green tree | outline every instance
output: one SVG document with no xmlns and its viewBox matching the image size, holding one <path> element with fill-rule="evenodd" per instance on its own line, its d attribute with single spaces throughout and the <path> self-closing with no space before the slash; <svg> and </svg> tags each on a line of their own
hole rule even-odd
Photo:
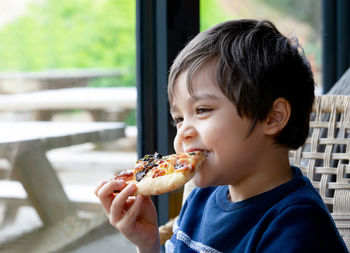
<svg viewBox="0 0 350 253">
<path fill-rule="evenodd" d="M 225 11 L 217 0 L 201 0 L 200 3 L 200 30 L 202 31 L 207 29 L 216 24 L 226 21 L 230 19 L 233 19 L 233 15 Z"/>
<path fill-rule="evenodd" d="M 135 51 L 135 18 L 135 0 L 124 1 L 120 0 L 48 0 L 37 4 L 31 4 L 27 13 L 0 30 L 0 70 L 9 70 L 34 71 L 45 69 L 70 68 L 119 68 L 125 73 L 120 83 L 124 85 L 135 85 Z"/>
</svg>

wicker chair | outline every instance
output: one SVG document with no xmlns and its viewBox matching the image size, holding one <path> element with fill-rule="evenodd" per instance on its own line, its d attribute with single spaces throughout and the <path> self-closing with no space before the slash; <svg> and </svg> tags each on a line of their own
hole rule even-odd
<svg viewBox="0 0 350 253">
<path fill-rule="evenodd" d="M 311 181 L 314 186 L 318 191 L 331 212 L 337 226 L 348 248 L 350 249 L 350 96 L 336 95 L 325 95 L 316 97 L 312 115 L 310 122 L 310 134 L 305 144 L 296 151 L 290 151 L 290 156 L 291 164 L 298 166 Z M 172 225 L 175 220 L 171 220 L 165 225 L 160 228 L 161 241 L 163 242 L 171 236 Z M 184 199 L 192 189 L 193 186 L 185 185 Z"/>
<path fill-rule="evenodd" d="M 291 163 L 300 167 L 303 172 L 311 181 L 313 185 L 318 191 L 331 212 L 337 226 L 348 248 L 350 248 L 350 149 L 350 96 L 334 95 L 325 95 L 316 98 L 314 106 L 314 112 L 310 121 L 310 136 L 307 140 L 304 146 L 295 151 L 290 152 Z"/>
</svg>

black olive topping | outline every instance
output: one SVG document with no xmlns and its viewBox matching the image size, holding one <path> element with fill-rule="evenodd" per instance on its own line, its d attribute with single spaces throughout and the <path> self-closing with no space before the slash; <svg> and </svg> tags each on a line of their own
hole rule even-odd
<svg viewBox="0 0 350 253">
<path fill-rule="evenodd" d="M 154 167 L 158 166 L 158 164 L 152 163 L 148 163 L 150 164 L 146 164 L 144 167 L 144 171 L 145 169 L 149 170 L 153 168 Z"/>
<path fill-rule="evenodd" d="M 158 164 L 154 163 L 154 160 L 157 159 L 161 159 L 163 156 L 157 152 L 155 152 L 154 155 L 150 155 L 150 154 L 144 156 L 141 160 L 141 161 L 148 162 L 141 171 L 136 172 L 135 176 L 137 182 L 141 181 L 142 179 L 147 173 L 150 170 L 154 167 L 158 166 Z"/>
<path fill-rule="evenodd" d="M 181 169 L 185 166 L 182 164 L 175 164 L 174 166 L 175 170 L 180 169 Z"/>
<path fill-rule="evenodd" d="M 147 172 L 153 168 L 153 167 L 157 167 L 158 165 L 159 164 L 151 163 L 150 164 L 146 164 L 142 170 L 135 173 L 137 174 L 135 174 L 136 180 L 137 182 L 141 181 L 143 177 L 147 174 Z"/>
<path fill-rule="evenodd" d="M 156 152 L 154 155 L 155 158 L 157 159 L 161 159 L 163 156 L 159 153 Z"/>
<path fill-rule="evenodd" d="M 154 161 L 154 157 L 153 156 L 149 156 L 147 157 L 146 157 L 142 160 L 146 162 L 150 162 Z"/>
<path fill-rule="evenodd" d="M 157 152 L 156 151 L 153 155 L 147 154 L 149 155 L 146 155 L 141 159 L 142 161 L 151 162 L 155 159 L 161 159 L 163 156 Z"/>
<path fill-rule="evenodd" d="M 142 178 L 146 175 L 146 171 L 144 170 L 136 172 L 135 177 L 136 177 L 136 181 L 138 182 L 142 180 Z"/>
</svg>

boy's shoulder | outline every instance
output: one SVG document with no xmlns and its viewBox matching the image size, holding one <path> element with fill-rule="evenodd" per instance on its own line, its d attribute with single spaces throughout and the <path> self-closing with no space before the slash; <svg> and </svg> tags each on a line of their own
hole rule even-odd
<svg viewBox="0 0 350 253">
<path fill-rule="evenodd" d="M 275 240 L 276 244 L 265 245 L 261 245 L 262 249 L 266 246 L 267 252 L 273 252 L 279 249 L 291 238 L 298 238 L 294 245 L 295 249 L 308 249 L 308 252 L 348 252 L 336 226 L 327 207 L 324 203 L 321 197 L 308 179 L 304 177 L 303 180 L 306 183 L 300 185 L 293 191 L 284 197 L 268 210 L 257 225 L 256 230 L 262 229 L 265 239 L 268 238 Z M 317 244 L 309 243 L 317 241 L 320 242 Z M 302 231 L 303 236 L 299 236 Z"/>
<path fill-rule="evenodd" d="M 267 212 L 267 215 L 272 215 L 276 219 L 282 219 L 285 217 L 292 220 L 294 216 L 300 220 L 306 220 L 311 221 L 311 217 L 318 217 L 318 221 L 322 220 L 326 220 L 331 221 L 331 216 L 329 211 L 327 207 L 318 193 L 312 186 L 305 178 L 305 185 L 299 185 L 292 191 L 291 191 L 279 199 L 275 204 L 271 206 Z"/>
<path fill-rule="evenodd" d="M 238 252 L 242 252 L 248 247 L 267 252 L 278 252 L 287 245 L 291 247 L 289 252 L 297 252 L 301 249 L 308 249 L 302 252 L 315 252 L 316 248 L 322 252 L 344 252 L 345 247 L 328 210 L 320 196 L 307 178 L 303 176 L 299 168 L 293 168 L 294 176 L 292 180 L 269 191 L 240 202 L 232 203 L 227 198 L 228 186 L 220 186 L 194 189 L 188 198 L 179 217 L 175 231 L 184 234 L 195 241 L 200 240 L 199 234 L 211 235 L 203 243 L 226 252 L 233 252 L 224 247 L 228 244 Z M 297 240 L 290 245 L 292 238 Z M 233 241 L 232 234 L 236 235 Z M 320 241 L 316 246 L 315 241 Z"/>
<path fill-rule="evenodd" d="M 324 203 L 321 197 L 308 178 L 302 175 L 302 173 L 299 168 L 293 167 L 295 175 L 293 179 L 285 185 L 291 184 L 288 186 L 293 189 L 289 190 L 291 191 L 287 191 L 285 195 L 278 202 L 278 206 L 277 211 L 281 212 L 282 211 L 287 209 L 300 207 L 304 208 L 306 207 L 314 209 L 327 214 L 329 213 L 328 209 Z"/>
</svg>

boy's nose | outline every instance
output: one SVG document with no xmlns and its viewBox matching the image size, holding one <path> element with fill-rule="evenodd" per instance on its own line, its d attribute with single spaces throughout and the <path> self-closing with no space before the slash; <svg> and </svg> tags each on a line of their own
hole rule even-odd
<svg viewBox="0 0 350 253">
<path fill-rule="evenodd" d="M 178 132 L 179 137 L 183 140 L 187 140 L 187 139 L 195 137 L 197 135 L 197 131 L 196 130 L 193 126 L 188 124 L 184 124 L 180 129 L 180 132 Z"/>
<path fill-rule="evenodd" d="M 174 140 L 174 147 L 176 152 L 185 152 L 184 147 L 187 146 L 191 145 L 194 140 L 198 134 L 198 133 L 195 127 L 192 126 L 187 124 L 183 124 L 177 131 L 177 133 Z"/>
</svg>

